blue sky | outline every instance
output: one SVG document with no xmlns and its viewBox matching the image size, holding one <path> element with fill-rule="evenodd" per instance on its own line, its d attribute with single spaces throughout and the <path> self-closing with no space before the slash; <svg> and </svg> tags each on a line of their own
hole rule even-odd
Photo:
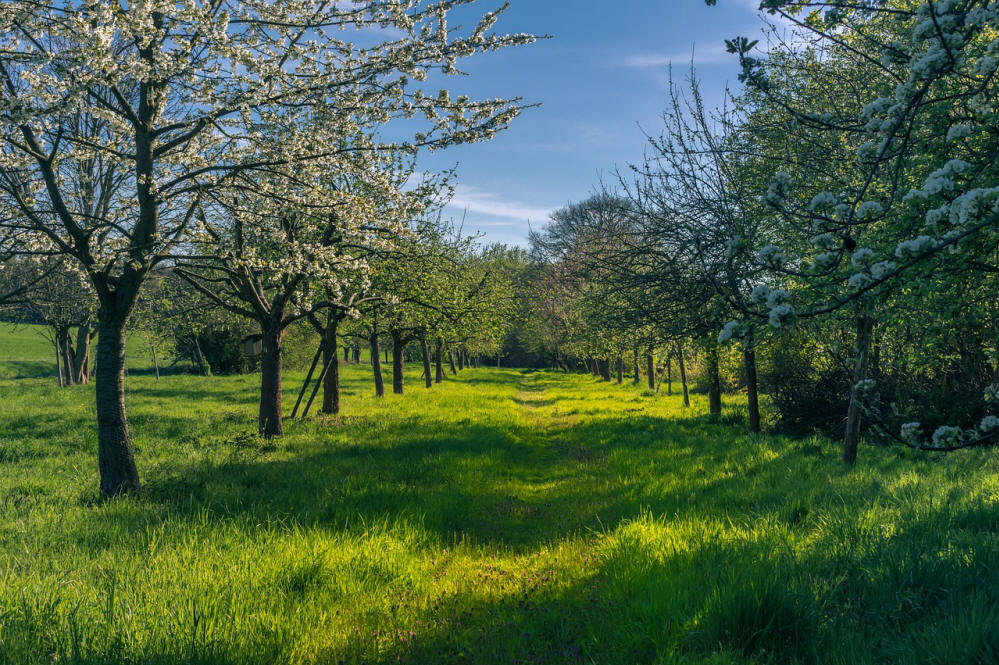
<svg viewBox="0 0 999 665">
<path fill-rule="evenodd" d="M 724 52 L 723 40 L 737 35 L 758 36 L 763 24 L 755 10 L 759 0 L 721 0 L 716 7 L 708 7 L 700 0 L 515 0 L 496 26 L 497 31 L 549 34 L 551 38 L 534 44 L 478 56 L 461 66 L 470 75 L 447 81 L 452 91 L 483 97 L 519 96 L 542 107 L 528 110 L 493 141 L 449 149 L 424 159 L 423 168 L 439 169 L 457 165 L 459 187 L 447 214 L 460 221 L 465 216 L 465 230 L 484 232 L 486 240 L 525 245 L 529 225 L 541 227 L 553 209 L 588 196 L 603 176 L 640 159 L 646 142 L 644 133 L 658 133 L 665 101 L 668 62 L 673 61 L 675 79 L 687 76 L 692 51 L 706 99 L 720 102 L 725 84 L 737 85 L 738 65 L 734 57 Z M 474 3 L 478 15 L 496 7 L 500 0 Z"/>
</svg>

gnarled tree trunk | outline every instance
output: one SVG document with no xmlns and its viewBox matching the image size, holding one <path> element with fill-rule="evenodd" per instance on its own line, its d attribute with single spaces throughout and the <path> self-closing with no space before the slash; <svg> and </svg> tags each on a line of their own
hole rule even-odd
<svg viewBox="0 0 999 665">
<path fill-rule="evenodd" d="M 90 322 L 86 322 L 78 327 L 75 354 L 73 361 L 74 369 L 74 381 L 79 384 L 85 384 L 89 382 L 90 349 L 93 333 Z M 157 379 L 158 377 L 158 367 L 157 369 Z"/>
<path fill-rule="evenodd" d="M 124 399 L 125 359 L 125 333 L 128 315 L 114 312 L 102 307 L 99 319 L 95 394 L 98 429 L 98 459 L 101 493 L 107 497 L 138 492 L 140 485 L 127 420 Z"/>
</svg>

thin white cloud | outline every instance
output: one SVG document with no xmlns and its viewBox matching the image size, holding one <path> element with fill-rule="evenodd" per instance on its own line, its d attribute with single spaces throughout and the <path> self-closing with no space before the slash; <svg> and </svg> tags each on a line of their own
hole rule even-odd
<svg viewBox="0 0 999 665">
<path fill-rule="evenodd" d="M 684 52 L 675 52 L 668 54 L 637 54 L 625 58 L 622 63 L 625 67 L 642 69 L 649 68 L 662 69 L 670 64 L 683 65 L 689 64 L 692 58 L 695 65 L 717 64 L 723 62 L 737 62 L 736 57 L 728 52 L 723 43 L 706 47 L 693 47 L 689 50 Z"/>
<path fill-rule="evenodd" d="M 457 185 L 449 205 L 462 211 L 521 222 L 546 220 L 554 208 L 533 205 L 504 198 L 494 193 L 470 185 Z"/>
</svg>

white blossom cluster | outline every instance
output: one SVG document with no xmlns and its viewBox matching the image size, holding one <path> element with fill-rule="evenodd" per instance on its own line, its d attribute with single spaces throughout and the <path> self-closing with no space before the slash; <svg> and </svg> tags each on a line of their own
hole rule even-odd
<svg viewBox="0 0 999 665">
<path fill-rule="evenodd" d="M 13 251 L 29 255 L 43 241 L 75 257 L 92 278 L 110 285 L 123 272 L 145 273 L 158 263 L 195 252 L 232 261 L 234 269 L 280 278 L 305 273 L 340 293 L 336 275 L 365 273 L 366 268 L 347 246 L 376 248 L 401 232 L 401 220 L 419 215 L 428 191 L 407 193 L 380 170 L 393 171 L 380 154 L 403 155 L 491 138 L 521 112 L 516 100 L 459 98 L 425 84 L 431 71 L 458 74 L 457 64 L 468 56 L 533 41 L 532 35 L 494 33 L 499 12 L 489 12 L 467 29 L 448 25 L 448 16 L 473 0 L 258 1 L 150 0 L 125 4 L 106 0 L 72 0 L 48 5 L 12 0 L 0 4 L 0 57 L 7 87 L 0 99 L 0 167 L 0 199 L 2 238 L 20 229 Z M 412 132 L 394 143 L 373 140 L 380 127 L 400 119 Z M 333 210 L 336 214 L 339 243 L 317 237 Z M 243 236 L 236 241 L 233 217 L 218 213 L 225 207 L 237 209 Z M 336 191 L 337 176 L 357 183 L 357 191 Z M 283 221 L 293 217 L 305 226 L 291 234 Z"/>
</svg>

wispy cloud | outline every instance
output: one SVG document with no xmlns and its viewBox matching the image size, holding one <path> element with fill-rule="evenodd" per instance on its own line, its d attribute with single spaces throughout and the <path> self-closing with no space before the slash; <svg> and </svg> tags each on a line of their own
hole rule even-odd
<svg viewBox="0 0 999 665">
<path fill-rule="evenodd" d="M 694 65 L 716 64 L 723 62 L 735 62 L 735 57 L 727 52 L 723 42 L 706 47 L 698 47 L 694 46 L 689 50 L 683 52 L 677 51 L 666 54 L 636 54 L 624 58 L 621 64 L 626 67 L 641 69 L 650 68 L 661 69 L 671 64 L 684 65 L 689 64 L 693 58 Z"/>
<path fill-rule="evenodd" d="M 455 193 L 449 205 L 459 210 L 492 217 L 523 222 L 532 221 L 537 222 L 546 220 L 553 209 L 509 199 L 492 192 L 468 185 L 456 185 Z"/>
</svg>

